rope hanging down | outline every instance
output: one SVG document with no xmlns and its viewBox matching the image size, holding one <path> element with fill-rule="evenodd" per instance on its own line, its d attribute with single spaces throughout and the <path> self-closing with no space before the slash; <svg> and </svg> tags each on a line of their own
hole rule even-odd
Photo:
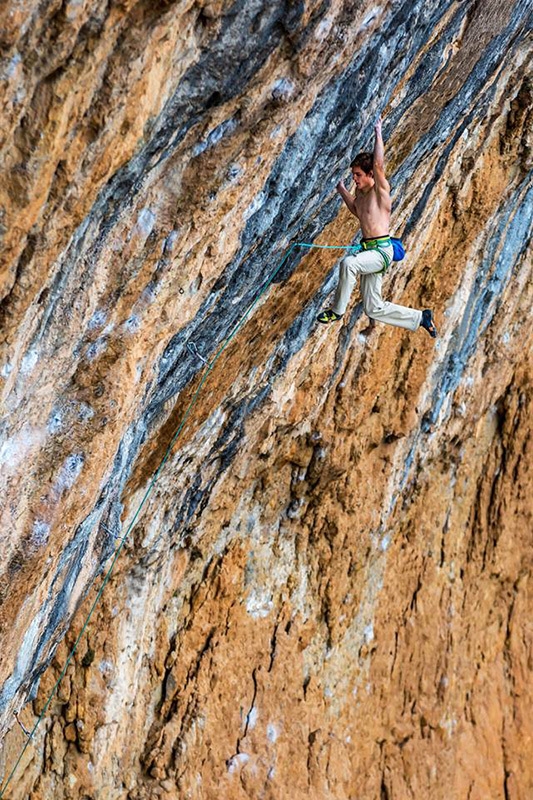
<svg viewBox="0 0 533 800">
<path fill-rule="evenodd" d="M 116 563 L 124 545 L 136 523 L 145 504 L 150 496 L 175 444 L 178 439 L 207 379 L 215 364 L 223 352 L 242 327 L 253 309 L 270 286 L 293 250 L 297 247 L 308 248 L 349 250 L 353 245 L 319 245 L 302 242 L 296 242 L 291 245 L 279 264 L 267 279 L 250 304 L 241 318 L 226 337 L 210 361 L 206 363 L 206 368 L 199 384 L 183 415 L 180 423 L 174 434 L 158 467 L 153 475 L 136 511 L 112 557 L 111 563 L 87 615 L 81 630 L 51 691 L 40 714 L 31 730 L 26 732 L 28 737 L 6 781 L 0 790 L 0 800 L 4 795 L 20 763 L 51 703 L 62 680 L 77 650 L 79 644 L 88 626 L 96 607 L 113 572 Z M 95 583 L 96 575 L 90 583 L 88 589 Z"/>
</svg>

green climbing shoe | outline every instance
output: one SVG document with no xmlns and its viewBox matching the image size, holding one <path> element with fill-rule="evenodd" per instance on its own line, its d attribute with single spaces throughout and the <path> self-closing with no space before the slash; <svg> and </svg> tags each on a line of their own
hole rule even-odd
<svg viewBox="0 0 533 800">
<path fill-rule="evenodd" d="M 337 313 L 330 309 L 326 309 L 317 316 L 317 320 L 322 323 L 327 323 L 337 321 L 341 319 L 342 315 L 337 314 Z"/>
</svg>

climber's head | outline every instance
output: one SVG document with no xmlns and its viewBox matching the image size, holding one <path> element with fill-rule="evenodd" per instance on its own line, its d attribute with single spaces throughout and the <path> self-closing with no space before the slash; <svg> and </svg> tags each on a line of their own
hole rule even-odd
<svg viewBox="0 0 533 800">
<path fill-rule="evenodd" d="M 360 152 L 354 159 L 351 164 L 352 175 L 357 188 L 363 190 L 371 189 L 374 185 L 373 166 L 373 154 L 366 152 Z"/>
</svg>

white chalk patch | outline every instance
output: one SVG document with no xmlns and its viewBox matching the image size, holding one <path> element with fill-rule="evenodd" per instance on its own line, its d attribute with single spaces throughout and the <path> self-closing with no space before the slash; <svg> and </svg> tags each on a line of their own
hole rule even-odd
<svg viewBox="0 0 533 800">
<path fill-rule="evenodd" d="M 13 74 L 13 72 L 18 66 L 18 65 L 22 63 L 22 57 L 20 53 L 16 52 L 11 59 L 9 63 L 8 70 L 12 71 L 7 73 L 9 74 Z"/>
<path fill-rule="evenodd" d="M 233 184 L 237 182 L 244 173 L 244 169 L 240 164 L 235 162 L 229 166 L 226 174 L 228 182 Z"/>
<path fill-rule="evenodd" d="M 154 227 L 156 218 L 155 214 L 148 208 L 143 208 L 139 213 L 132 233 L 140 234 L 146 238 L 150 235 Z"/>
<path fill-rule="evenodd" d="M 76 481 L 80 474 L 84 464 L 85 458 L 83 453 L 77 453 L 75 454 L 71 454 L 65 461 L 62 467 L 56 482 L 54 488 L 61 493 L 72 487 Z"/>
<path fill-rule="evenodd" d="M 457 416 L 464 417 L 466 416 L 467 407 L 465 402 L 462 402 L 457 405 L 455 410 L 457 415 Z"/>
<path fill-rule="evenodd" d="M 254 705 L 247 716 L 247 724 L 248 730 L 253 730 L 257 722 L 258 716 L 258 710 Z"/>
<path fill-rule="evenodd" d="M 63 417 L 62 413 L 59 409 L 55 409 L 51 414 L 48 421 L 47 426 L 49 433 L 54 434 L 58 433 L 62 429 L 63 425 Z"/>
<path fill-rule="evenodd" d="M 92 330 L 93 329 L 100 327 L 104 325 L 107 319 L 107 312 L 102 309 L 97 309 L 93 314 L 90 319 L 88 323 L 88 328 Z"/>
<path fill-rule="evenodd" d="M 329 34 L 332 28 L 333 20 L 331 17 L 325 17 L 320 23 L 317 27 L 315 31 L 315 38 L 319 41 L 323 41 Z"/>
<path fill-rule="evenodd" d="M 248 597 L 246 604 L 247 613 L 254 618 L 265 618 L 270 614 L 273 608 L 273 602 L 270 596 L 261 595 L 252 591 Z"/>
<path fill-rule="evenodd" d="M 275 725 L 271 723 L 270 722 L 267 726 L 267 737 L 270 742 L 275 743 L 279 735 L 279 732 Z"/>
<path fill-rule="evenodd" d="M 372 7 L 367 13 L 362 22 L 359 30 L 363 30 L 369 26 L 373 20 L 377 18 L 380 12 L 380 7 Z"/>
<path fill-rule="evenodd" d="M 247 764 L 250 758 L 249 754 L 243 753 L 239 753 L 230 758 L 227 763 L 227 769 L 230 774 L 234 774 L 238 769 Z"/>
<path fill-rule="evenodd" d="M 448 717 L 441 723 L 441 727 L 445 730 L 450 739 L 453 735 L 457 726 L 457 720 L 452 717 Z"/>
<path fill-rule="evenodd" d="M 254 214 L 261 209 L 265 202 L 267 197 L 266 192 L 262 191 L 254 198 L 252 202 L 244 212 L 243 215 L 243 220 L 246 221 L 254 215 Z"/>
<path fill-rule="evenodd" d="M 281 78 L 276 81 L 273 86 L 272 91 L 272 97 L 277 100 L 281 100 L 285 101 L 289 100 L 294 93 L 295 88 L 293 82 L 286 78 Z"/>
<path fill-rule="evenodd" d="M 30 450 L 40 445 L 45 436 L 44 432 L 36 428 L 27 427 L 22 429 L 20 433 L 4 441 L 0 446 L 0 465 L 13 468 L 18 466 L 27 456 Z"/>
<path fill-rule="evenodd" d="M 38 520 L 34 522 L 30 543 L 36 547 L 42 547 L 46 545 L 49 539 L 50 533 L 50 525 L 42 520 Z"/>
<path fill-rule="evenodd" d="M 124 326 L 130 334 L 137 333 L 140 328 L 140 322 L 137 316 L 133 315 L 127 319 Z"/>
<path fill-rule="evenodd" d="M 165 254 L 172 253 L 174 249 L 176 243 L 179 236 L 179 230 L 173 229 L 166 238 L 163 243 L 162 249 Z"/>
<path fill-rule="evenodd" d="M 83 402 L 78 404 L 78 410 L 77 414 L 79 419 L 83 421 L 88 421 L 94 417 L 94 411 L 91 406 Z"/>
<path fill-rule="evenodd" d="M 161 282 L 152 283 L 145 288 L 141 296 L 142 302 L 146 304 L 151 304 L 155 300 L 161 289 Z"/>
<path fill-rule="evenodd" d="M 374 638 L 373 624 L 371 623 L 364 628 L 363 635 L 364 642 L 367 643 L 371 642 Z"/>
<path fill-rule="evenodd" d="M 23 357 L 20 370 L 22 374 L 29 374 L 33 370 L 37 363 L 39 357 L 37 351 L 32 350 Z"/>
<path fill-rule="evenodd" d="M 276 139 L 282 137 L 284 134 L 284 127 L 281 125 L 277 125 L 272 131 L 270 134 L 270 138 L 272 139 Z"/>
<path fill-rule="evenodd" d="M 107 340 L 105 337 L 101 337 L 94 342 L 88 347 L 86 352 L 86 356 L 89 361 L 93 361 L 102 353 L 106 350 L 107 346 Z"/>
<path fill-rule="evenodd" d="M 198 156 L 206 150 L 216 146 L 224 137 L 233 133 L 238 126 L 237 120 L 230 118 L 219 125 L 210 132 L 204 140 L 193 147 L 193 157 Z"/>
</svg>

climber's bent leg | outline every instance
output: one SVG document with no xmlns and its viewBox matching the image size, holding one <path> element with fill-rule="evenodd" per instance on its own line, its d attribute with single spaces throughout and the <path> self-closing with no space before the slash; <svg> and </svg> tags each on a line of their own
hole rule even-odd
<svg viewBox="0 0 533 800">
<path fill-rule="evenodd" d="M 339 281 L 332 306 L 332 310 L 338 315 L 344 314 L 350 298 L 357 276 L 380 272 L 384 267 L 384 261 L 379 251 L 375 250 L 360 251 L 355 255 L 349 255 L 343 258 L 340 264 L 340 274 Z"/>
<path fill-rule="evenodd" d="M 422 319 L 422 311 L 392 303 L 383 300 L 381 295 L 382 283 L 382 274 L 365 274 L 361 280 L 361 290 L 365 312 L 370 318 L 384 323 L 414 331 L 420 326 Z"/>
</svg>

